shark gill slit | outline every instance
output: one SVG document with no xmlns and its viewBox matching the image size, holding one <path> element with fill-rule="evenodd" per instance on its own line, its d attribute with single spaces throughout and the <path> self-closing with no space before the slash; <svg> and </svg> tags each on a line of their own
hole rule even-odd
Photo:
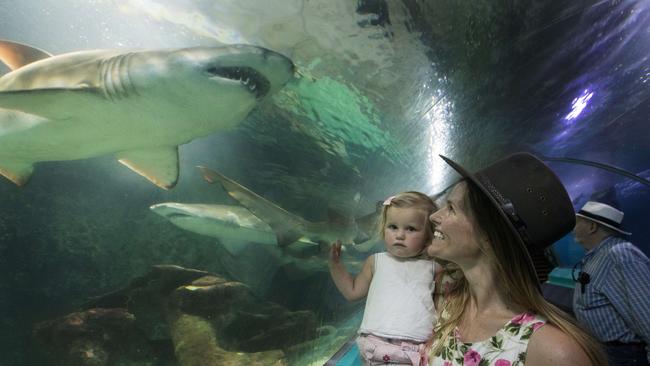
<svg viewBox="0 0 650 366">
<path fill-rule="evenodd" d="M 118 55 L 102 62 L 101 69 L 103 93 L 106 98 L 112 101 L 128 97 L 130 93 L 135 93 L 135 90 L 128 73 L 129 59 L 132 53 Z"/>
<path fill-rule="evenodd" d="M 132 56 L 135 55 L 132 53 L 126 53 L 122 59 L 123 60 L 120 66 L 120 79 L 125 91 L 125 95 L 131 95 L 129 94 L 139 95 L 135 87 L 130 78 L 130 73 L 129 73 Z"/>
<path fill-rule="evenodd" d="M 103 94 L 106 99 L 112 100 L 113 93 L 110 90 L 114 87 L 108 84 L 112 83 L 110 76 L 110 65 L 112 58 L 102 60 L 100 67 L 101 89 Z"/>
<path fill-rule="evenodd" d="M 113 58 L 111 65 L 111 72 L 110 74 L 115 95 L 112 98 L 119 99 L 123 98 L 127 96 L 122 83 L 120 75 L 121 71 L 122 61 L 124 59 L 124 55 L 122 54 Z"/>
</svg>

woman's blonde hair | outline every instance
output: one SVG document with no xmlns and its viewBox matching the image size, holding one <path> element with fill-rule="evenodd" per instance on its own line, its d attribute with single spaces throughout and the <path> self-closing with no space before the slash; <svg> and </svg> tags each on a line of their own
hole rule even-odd
<svg viewBox="0 0 650 366">
<path fill-rule="evenodd" d="M 386 224 L 386 219 L 388 208 L 392 207 L 401 208 L 414 208 L 423 210 L 427 216 L 427 237 L 431 238 L 433 234 L 433 227 L 428 220 L 428 216 L 438 209 L 432 198 L 420 192 L 414 191 L 407 191 L 405 192 L 399 193 L 386 199 L 383 204 L 380 221 L 377 228 L 382 239 L 384 239 L 384 228 Z"/>
<path fill-rule="evenodd" d="M 526 249 L 522 246 L 500 214 L 486 195 L 470 181 L 463 180 L 467 187 L 467 193 L 462 204 L 476 227 L 486 236 L 490 245 L 482 250 L 489 259 L 497 276 L 496 280 L 501 286 L 498 290 L 505 300 L 515 306 L 542 316 L 548 320 L 548 324 L 552 324 L 571 337 L 581 346 L 590 359 L 593 365 L 607 365 L 606 357 L 599 343 L 578 325 L 574 319 L 564 312 L 544 299 L 539 288 L 538 279 L 528 266 Z M 457 267 L 448 274 L 457 280 L 445 296 L 444 306 L 439 311 L 439 320 L 434 330 L 434 340 L 432 354 L 438 355 L 460 321 L 470 297 L 468 281 Z"/>
</svg>

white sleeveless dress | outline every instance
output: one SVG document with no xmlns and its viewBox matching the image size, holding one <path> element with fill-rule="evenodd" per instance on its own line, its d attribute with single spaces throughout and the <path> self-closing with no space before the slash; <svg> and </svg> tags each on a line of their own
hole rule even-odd
<svg viewBox="0 0 650 366">
<path fill-rule="evenodd" d="M 426 342 L 432 334 L 433 326 L 437 319 L 433 301 L 435 262 L 427 259 L 399 258 L 385 252 L 374 254 L 374 271 L 367 298 L 362 322 L 359 333 L 373 335 L 386 338 L 406 340 L 414 342 Z"/>
</svg>

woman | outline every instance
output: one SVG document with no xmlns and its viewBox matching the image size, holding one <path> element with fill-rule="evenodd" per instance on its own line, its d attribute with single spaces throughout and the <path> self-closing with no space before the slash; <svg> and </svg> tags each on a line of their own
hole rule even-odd
<svg viewBox="0 0 650 366">
<path fill-rule="evenodd" d="M 569 232 L 574 226 L 575 218 L 572 204 L 561 182 L 545 164 L 530 154 L 520 153 L 509 156 L 472 175 L 456 163 L 446 158 L 441 157 L 465 178 L 452 188 L 445 206 L 431 215 L 430 219 L 435 226 L 434 238 L 426 251 L 430 256 L 455 264 L 455 282 L 443 296 L 429 358 L 430 365 L 494 365 L 498 366 L 523 365 L 606 365 L 606 359 L 598 343 L 575 324 L 568 315 L 543 299 L 530 253 L 538 253 Z"/>
</svg>

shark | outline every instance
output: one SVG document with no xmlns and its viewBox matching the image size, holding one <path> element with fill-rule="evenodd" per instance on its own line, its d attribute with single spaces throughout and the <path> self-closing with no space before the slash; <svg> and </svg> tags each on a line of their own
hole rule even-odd
<svg viewBox="0 0 650 366">
<path fill-rule="evenodd" d="M 260 219 L 245 207 L 236 205 L 196 203 L 164 202 L 151 205 L 150 210 L 181 229 L 216 239 L 226 247 L 231 254 L 238 255 L 248 243 L 258 244 L 275 247 L 279 246 L 276 234 L 270 225 Z M 302 236 L 289 245 L 292 249 L 289 253 L 295 256 L 300 252 L 313 252 L 319 249 L 322 243 L 317 242 L 321 235 L 308 232 L 304 232 Z M 366 252 L 375 244 L 369 240 L 354 246 L 356 252 Z M 372 214 L 357 219 L 363 223 L 374 220 L 376 215 Z"/>
<path fill-rule="evenodd" d="M 313 222 L 305 219 L 284 209 L 233 180 L 207 167 L 199 166 L 204 179 L 211 184 L 220 184 L 226 192 L 254 215 L 269 226 L 275 235 L 277 244 L 281 247 L 285 247 L 301 239 L 305 239 L 323 246 L 339 240 L 345 245 L 355 245 L 368 241 L 372 236 L 368 234 L 374 226 L 378 215 L 376 211 L 358 219 L 338 217 L 328 221 L 318 222 Z"/>
<path fill-rule="evenodd" d="M 246 248 L 248 243 L 252 243 L 270 246 L 278 246 L 276 236 L 271 227 L 265 222 L 261 220 L 245 207 L 235 205 L 192 203 L 164 202 L 150 206 L 150 210 L 164 218 L 181 229 L 217 239 L 231 254 L 237 255 Z M 311 247 L 318 246 L 318 243 L 312 241 L 307 237 L 301 237 L 294 242 L 293 246 Z"/>
<path fill-rule="evenodd" d="M 191 204 L 175 202 L 165 202 L 150 206 L 150 210 L 166 219 L 179 228 L 225 241 L 232 240 L 242 240 L 247 239 L 261 244 L 276 245 L 271 228 L 245 208 L 240 206 L 216 204 Z"/>
<path fill-rule="evenodd" d="M 0 39 L 0 60 L 11 70 L 0 77 L 0 174 L 19 186 L 25 185 L 32 175 L 35 163 L 40 162 L 84 159 L 111 154 L 121 163 L 163 189 L 174 188 L 179 176 L 178 146 L 217 131 L 234 128 L 264 99 L 281 89 L 294 76 L 294 64 L 288 57 L 264 48 L 250 45 L 231 45 L 149 50 L 86 50 L 54 55 L 32 46 Z"/>
<path fill-rule="evenodd" d="M 271 227 L 244 207 L 236 205 L 167 202 L 150 205 L 150 210 L 164 218 L 177 227 L 187 231 L 217 239 L 214 249 L 215 255 L 221 266 L 231 277 L 248 285 L 258 294 L 264 295 L 271 284 L 278 271 L 283 270 L 288 277 L 293 280 L 303 279 L 318 271 L 327 271 L 327 250 L 323 250 L 323 246 L 309 239 L 319 237 L 308 234 L 287 246 L 278 246 L 276 235 Z M 347 254 L 345 259 L 348 266 L 360 270 L 363 261 L 370 253 L 382 250 L 381 242 L 370 240 L 352 247 L 343 247 Z"/>
</svg>

